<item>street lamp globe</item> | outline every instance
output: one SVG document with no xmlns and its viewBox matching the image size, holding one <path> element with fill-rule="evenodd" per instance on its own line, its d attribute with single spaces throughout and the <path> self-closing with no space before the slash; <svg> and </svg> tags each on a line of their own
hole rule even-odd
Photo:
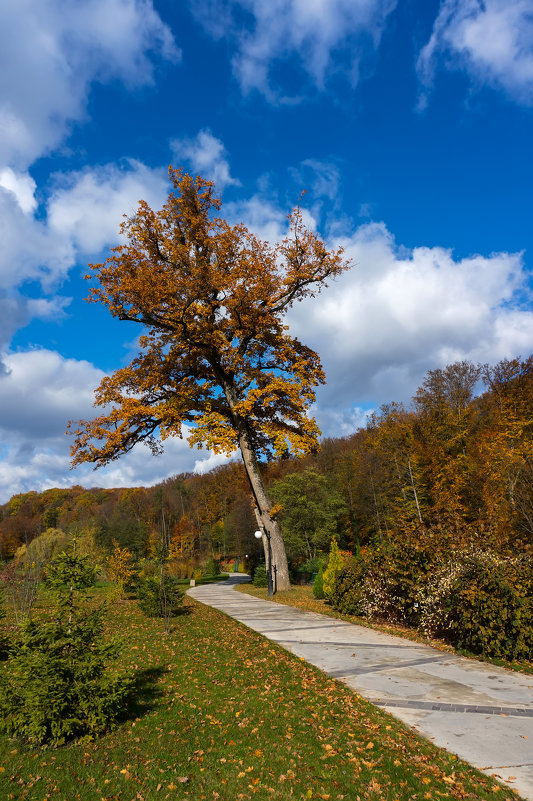
<svg viewBox="0 0 533 801">
<path fill-rule="evenodd" d="M 261 530 L 256 530 L 254 533 L 255 538 L 259 539 L 262 538 L 262 534 Z"/>
</svg>

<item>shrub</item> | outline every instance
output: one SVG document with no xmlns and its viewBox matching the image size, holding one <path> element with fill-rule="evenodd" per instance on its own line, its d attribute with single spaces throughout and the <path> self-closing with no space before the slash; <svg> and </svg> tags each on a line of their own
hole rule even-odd
<svg viewBox="0 0 533 801">
<path fill-rule="evenodd" d="M 380 616 L 387 620 L 417 626 L 420 618 L 419 598 L 431 572 L 434 568 L 437 557 L 430 541 L 424 542 L 403 541 L 397 545 L 374 555 L 374 565 L 370 571 L 373 576 L 370 586 L 375 588 L 382 599 L 382 612 Z"/>
<path fill-rule="evenodd" d="M 363 549 L 360 554 L 349 561 L 343 570 L 338 573 L 331 594 L 330 601 L 335 608 L 346 614 L 355 614 L 396 623 L 417 624 L 419 617 L 419 597 L 422 589 L 425 585 L 435 557 L 429 547 L 424 544 L 403 543 L 395 548 L 382 549 L 378 546 L 371 549 Z"/>
<path fill-rule="evenodd" d="M 211 577 L 219 575 L 220 571 L 220 566 L 218 561 L 214 557 L 210 557 L 207 561 L 203 570 L 204 577 Z"/>
<path fill-rule="evenodd" d="M 265 564 L 260 564 L 255 568 L 254 577 L 252 583 L 254 587 L 268 587 L 268 580 L 266 566 Z"/>
<path fill-rule="evenodd" d="M 141 609 L 147 616 L 167 618 L 176 614 L 180 607 L 183 599 L 184 591 L 178 579 L 167 574 L 160 576 L 148 576 L 140 578 L 137 583 L 136 592 L 138 603 Z"/>
<path fill-rule="evenodd" d="M 313 584 L 313 594 L 316 599 L 325 599 L 323 581 L 323 569 L 322 562 L 319 562 L 318 572 Z"/>
<path fill-rule="evenodd" d="M 133 556 L 128 548 L 121 548 L 117 541 L 113 540 L 114 549 L 112 554 L 108 557 L 106 569 L 107 576 L 110 581 L 117 585 L 118 595 L 122 596 L 126 589 L 132 588 L 136 572 Z"/>
<path fill-rule="evenodd" d="M 323 575 L 323 588 L 325 597 L 329 600 L 332 593 L 337 574 L 341 571 L 344 566 L 344 559 L 338 547 L 336 539 L 332 538 L 328 562 L 328 565 Z"/>
<path fill-rule="evenodd" d="M 422 612 L 421 627 L 425 632 L 442 637 L 457 647 L 485 656 L 509 659 L 533 659 L 533 576 L 531 567 L 526 560 L 503 558 L 489 552 L 479 551 L 470 551 L 453 559 L 429 582 L 421 601 Z"/>
<path fill-rule="evenodd" d="M 362 597 L 363 593 L 363 584 L 365 576 L 364 565 L 361 559 L 353 559 L 337 574 L 332 591 L 330 595 L 330 601 L 335 609 L 344 614 L 349 614 L 360 615 L 364 613 Z"/>
<path fill-rule="evenodd" d="M 89 558 L 76 555 L 73 549 L 61 552 L 55 556 L 45 571 L 44 582 L 48 588 L 56 590 L 70 590 L 70 588 L 77 590 L 82 590 L 94 586 L 96 579 L 96 570 L 89 562 Z"/>
<path fill-rule="evenodd" d="M 32 743 L 59 745 L 70 739 L 90 739 L 107 729 L 119 713 L 128 689 L 127 681 L 111 677 L 106 673 L 109 662 L 116 654 L 116 645 L 103 639 L 103 608 L 91 609 L 79 603 L 75 587 L 76 583 L 82 586 L 88 577 L 83 559 L 68 553 L 69 559 L 59 559 L 52 571 L 51 585 L 56 593 L 56 616 L 50 621 L 28 621 L 23 628 L 20 636 L 12 645 L 6 669 L 0 675 L 0 728 L 8 734 L 21 737 Z"/>
</svg>

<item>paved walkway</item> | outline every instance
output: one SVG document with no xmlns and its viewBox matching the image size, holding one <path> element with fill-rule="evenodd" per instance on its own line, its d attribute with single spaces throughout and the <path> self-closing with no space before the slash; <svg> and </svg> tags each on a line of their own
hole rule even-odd
<svg viewBox="0 0 533 801">
<path fill-rule="evenodd" d="M 246 576 L 234 575 L 227 582 L 196 587 L 188 591 L 192 597 L 229 615 L 344 683 L 371 702 L 383 708 L 438 745 L 452 751 L 490 776 L 496 776 L 518 791 L 523 797 L 533 801 L 533 677 L 442 652 L 431 647 L 317 614 L 259 599 L 234 590 L 234 584 L 249 580 Z"/>
</svg>

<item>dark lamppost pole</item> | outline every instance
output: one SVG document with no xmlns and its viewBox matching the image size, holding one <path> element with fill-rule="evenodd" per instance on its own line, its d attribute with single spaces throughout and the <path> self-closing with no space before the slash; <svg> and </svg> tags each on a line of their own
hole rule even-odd
<svg viewBox="0 0 533 801">
<path fill-rule="evenodd" d="M 272 555 L 271 544 L 271 535 L 265 531 L 264 533 L 267 539 L 268 547 L 268 555 L 267 578 L 267 592 L 268 596 L 272 596 L 277 590 L 277 566 L 274 566 L 274 572 L 276 575 L 276 586 L 274 590 L 273 583 Z M 263 533 L 260 529 L 254 532 L 254 536 L 258 539 L 262 538 Z"/>
</svg>

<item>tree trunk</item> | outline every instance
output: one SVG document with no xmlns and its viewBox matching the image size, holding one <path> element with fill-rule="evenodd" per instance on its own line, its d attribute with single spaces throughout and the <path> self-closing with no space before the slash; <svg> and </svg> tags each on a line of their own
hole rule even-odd
<svg viewBox="0 0 533 801">
<path fill-rule="evenodd" d="M 267 495 L 254 451 L 250 445 L 247 434 L 243 432 L 239 437 L 239 444 L 243 461 L 252 492 L 254 510 L 259 527 L 263 534 L 269 533 L 272 556 L 272 568 L 276 567 L 276 586 L 279 591 L 290 590 L 290 584 L 287 558 L 279 524 L 270 515 L 271 503 Z M 263 535 L 263 545 L 265 553 L 265 560 L 268 570 L 268 544 L 267 537 Z"/>
<path fill-rule="evenodd" d="M 276 569 L 276 588 L 282 591 L 291 589 L 290 584 L 287 558 L 279 524 L 270 515 L 272 504 L 266 493 L 257 458 L 251 440 L 250 431 L 245 419 L 235 412 L 237 397 L 235 389 L 219 367 L 220 382 L 233 417 L 232 422 L 238 434 L 239 447 L 252 493 L 254 508 L 259 527 L 263 534 L 263 545 L 265 553 L 265 559 L 268 568 L 268 541 L 265 534 L 269 533 L 272 558 L 272 567 Z"/>
</svg>

